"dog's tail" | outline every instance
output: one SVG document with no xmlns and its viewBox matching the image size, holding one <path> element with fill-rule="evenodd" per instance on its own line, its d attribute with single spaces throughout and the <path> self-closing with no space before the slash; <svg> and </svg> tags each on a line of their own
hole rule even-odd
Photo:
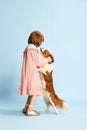
<svg viewBox="0 0 87 130">
<path fill-rule="evenodd" d="M 67 109 L 68 107 L 67 103 L 65 103 L 65 101 L 60 98 L 56 95 L 55 94 L 54 102 L 55 106 L 63 109 Z"/>
</svg>

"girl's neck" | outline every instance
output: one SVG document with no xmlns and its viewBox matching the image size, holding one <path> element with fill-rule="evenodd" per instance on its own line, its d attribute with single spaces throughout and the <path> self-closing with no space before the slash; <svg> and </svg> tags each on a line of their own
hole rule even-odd
<svg viewBox="0 0 87 130">
<path fill-rule="evenodd" d="M 37 49 L 37 48 L 34 44 L 30 43 L 28 46 L 28 49 L 32 48 Z"/>
</svg>

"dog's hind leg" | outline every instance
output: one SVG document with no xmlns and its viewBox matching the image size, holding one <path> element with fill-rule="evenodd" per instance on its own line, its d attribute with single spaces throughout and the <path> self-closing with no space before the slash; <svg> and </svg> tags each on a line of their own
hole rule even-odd
<svg viewBox="0 0 87 130">
<path fill-rule="evenodd" d="M 45 111 L 45 112 L 49 112 L 49 110 L 50 104 L 48 103 L 46 104 L 47 108 Z"/>
<path fill-rule="evenodd" d="M 51 99 L 50 97 L 50 102 L 56 112 L 56 114 L 59 114 L 59 112 L 56 107 L 52 100 Z"/>
</svg>

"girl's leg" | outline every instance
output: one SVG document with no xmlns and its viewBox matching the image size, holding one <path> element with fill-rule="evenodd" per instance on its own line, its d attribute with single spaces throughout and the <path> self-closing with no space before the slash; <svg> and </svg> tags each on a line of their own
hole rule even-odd
<svg viewBox="0 0 87 130">
<path fill-rule="evenodd" d="M 23 110 L 23 113 L 26 113 L 29 106 L 31 100 L 31 96 L 28 96 L 25 106 Z"/>
<path fill-rule="evenodd" d="M 28 104 L 32 106 L 34 106 L 37 96 L 35 95 L 32 96 L 31 95 L 29 101 L 28 99 Z"/>
<path fill-rule="evenodd" d="M 31 116 L 36 116 L 40 115 L 40 113 L 34 110 L 33 111 L 33 107 L 35 103 L 37 96 L 33 95 L 32 97 L 31 95 L 27 103 L 29 104 L 26 114 L 26 115 Z"/>
<path fill-rule="evenodd" d="M 26 104 L 23 110 L 24 113 L 26 113 L 27 109 L 30 110 L 28 109 L 32 110 L 36 100 L 37 96 L 28 96 Z"/>
<path fill-rule="evenodd" d="M 26 104 L 29 105 L 31 100 L 31 97 L 33 96 L 28 96 Z"/>
<path fill-rule="evenodd" d="M 33 107 L 35 103 L 37 96 L 33 95 L 35 96 L 29 96 L 27 102 L 27 103 L 29 107 L 28 106 L 28 111 L 33 109 Z"/>
</svg>

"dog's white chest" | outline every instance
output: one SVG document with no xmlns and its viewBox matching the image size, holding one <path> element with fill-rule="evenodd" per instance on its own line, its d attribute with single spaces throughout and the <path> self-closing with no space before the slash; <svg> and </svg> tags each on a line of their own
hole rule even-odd
<svg viewBox="0 0 87 130">
<path fill-rule="evenodd" d="M 51 72 L 53 69 L 53 65 L 51 64 L 46 64 L 45 66 L 44 64 L 44 69 L 49 72 Z"/>
</svg>

